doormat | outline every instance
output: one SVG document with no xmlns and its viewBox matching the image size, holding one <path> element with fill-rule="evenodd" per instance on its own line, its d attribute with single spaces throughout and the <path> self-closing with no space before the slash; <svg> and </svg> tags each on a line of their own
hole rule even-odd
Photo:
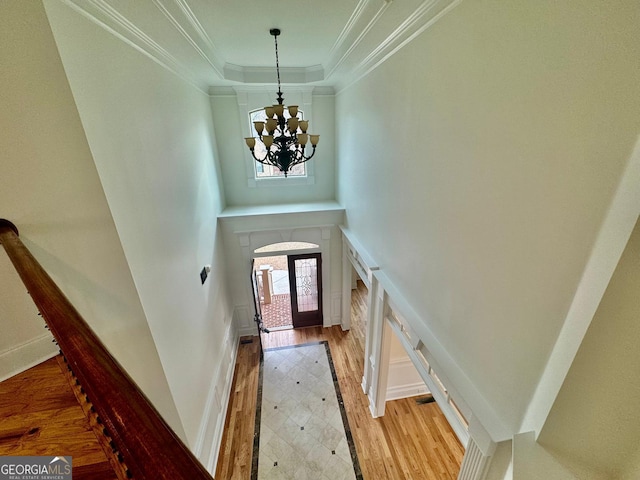
<svg viewBox="0 0 640 480">
<path fill-rule="evenodd" d="M 266 349 L 260 367 L 251 476 L 251 480 L 264 480 L 276 478 L 340 478 L 362 480 L 362 475 L 332 359 L 328 341 L 295 346 Z"/>
</svg>

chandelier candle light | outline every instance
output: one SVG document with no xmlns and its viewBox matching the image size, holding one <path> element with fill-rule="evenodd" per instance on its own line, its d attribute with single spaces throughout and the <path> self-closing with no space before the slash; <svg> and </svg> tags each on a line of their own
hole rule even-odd
<svg viewBox="0 0 640 480">
<path fill-rule="evenodd" d="M 285 106 L 281 90 L 280 79 L 277 38 L 280 33 L 280 29 L 275 28 L 270 30 L 270 34 L 274 36 L 276 59 L 276 66 L 278 85 L 278 104 L 265 107 L 266 122 L 260 121 L 253 122 L 259 138 L 249 137 L 244 139 L 254 159 L 262 164 L 275 166 L 283 172 L 285 177 L 293 166 L 303 163 L 311 159 L 315 153 L 320 136 L 307 134 L 308 120 L 298 119 L 298 105 Z M 257 139 L 265 145 L 266 155 L 262 158 L 258 158 L 255 153 L 255 147 Z M 305 156 L 305 146 L 309 141 L 314 149 L 309 156 Z M 288 110 L 290 118 L 285 118 L 285 108 Z"/>
</svg>

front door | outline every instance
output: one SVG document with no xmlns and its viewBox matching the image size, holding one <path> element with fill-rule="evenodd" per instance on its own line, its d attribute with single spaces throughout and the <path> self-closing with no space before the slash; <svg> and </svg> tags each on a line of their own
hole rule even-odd
<svg viewBox="0 0 640 480">
<path fill-rule="evenodd" d="M 289 284 L 290 288 L 292 312 L 292 322 L 294 328 L 323 325 L 322 306 L 322 292 L 321 253 L 288 255 Z"/>
<path fill-rule="evenodd" d="M 254 269 L 254 264 L 255 260 L 253 258 L 251 261 L 251 279 L 253 295 L 254 305 L 254 320 L 256 323 L 256 328 L 257 326 L 260 348 L 260 360 L 263 361 L 263 350 L 262 333 L 270 333 L 263 326 L 259 292 L 257 282 L 256 273 Z"/>
</svg>

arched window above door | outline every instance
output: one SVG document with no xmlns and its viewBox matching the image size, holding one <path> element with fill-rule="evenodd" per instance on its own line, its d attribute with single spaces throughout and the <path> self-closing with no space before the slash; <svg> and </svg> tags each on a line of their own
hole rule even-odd
<svg viewBox="0 0 640 480">
<path fill-rule="evenodd" d="M 310 249 L 315 248 L 319 248 L 318 244 L 307 242 L 281 242 L 268 245 L 255 249 L 253 253 L 260 253 L 277 252 L 295 250 Z"/>
</svg>

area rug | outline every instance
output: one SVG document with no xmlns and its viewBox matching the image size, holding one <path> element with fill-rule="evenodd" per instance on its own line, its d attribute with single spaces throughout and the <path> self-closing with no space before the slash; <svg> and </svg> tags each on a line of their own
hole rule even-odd
<svg viewBox="0 0 640 480">
<path fill-rule="evenodd" d="M 362 480 L 362 475 L 327 341 L 296 346 L 265 349 L 259 377 L 251 480 L 298 479 L 336 479 Z"/>
</svg>

